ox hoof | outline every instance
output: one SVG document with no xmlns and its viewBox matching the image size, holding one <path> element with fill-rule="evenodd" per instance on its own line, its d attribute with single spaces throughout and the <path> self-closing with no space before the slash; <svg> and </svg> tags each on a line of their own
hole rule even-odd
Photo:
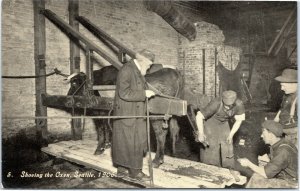
<svg viewBox="0 0 300 191">
<path fill-rule="evenodd" d="M 163 161 L 153 160 L 152 163 L 153 168 L 159 168 L 160 165 L 163 164 Z"/>
<path fill-rule="evenodd" d="M 94 155 L 99 155 L 103 154 L 103 153 L 105 150 L 105 148 L 97 148 L 95 152 L 94 151 Z"/>
</svg>

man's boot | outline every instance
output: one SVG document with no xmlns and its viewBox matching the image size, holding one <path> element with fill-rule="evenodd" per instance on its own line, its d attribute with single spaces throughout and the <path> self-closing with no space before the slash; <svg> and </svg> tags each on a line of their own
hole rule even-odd
<svg viewBox="0 0 300 191">
<path fill-rule="evenodd" d="M 147 175 L 143 173 L 141 169 L 129 169 L 129 176 L 132 180 L 139 181 L 150 181 L 150 176 Z"/>
<path fill-rule="evenodd" d="M 129 175 L 128 170 L 127 168 L 120 166 L 117 168 L 117 176 L 118 178 L 122 178 Z"/>
</svg>

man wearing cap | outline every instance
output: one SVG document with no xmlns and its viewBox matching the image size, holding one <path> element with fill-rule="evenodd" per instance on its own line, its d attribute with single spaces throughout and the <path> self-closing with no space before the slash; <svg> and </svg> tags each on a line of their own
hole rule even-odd
<svg viewBox="0 0 300 191">
<path fill-rule="evenodd" d="M 128 118 L 124 119 L 115 119 L 113 125 L 112 148 L 112 158 L 113 162 L 117 167 L 117 176 L 122 177 L 127 176 L 129 171 L 129 177 L 135 180 L 141 180 L 139 181 L 149 180 L 149 176 L 145 175 L 142 171 L 144 153 L 147 147 L 147 141 L 146 120 L 143 118 Z M 147 50 L 143 50 L 136 55 L 136 59 L 133 59 L 123 65 L 118 74 L 117 78 L 115 95 L 114 106 L 114 116 L 144 116 L 146 112 L 146 107 L 145 103 L 146 99 L 155 95 L 154 91 L 148 90 L 144 76 L 154 60 L 154 54 Z"/>
<path fill-rule="evenodd" d="M 246 187 L 249 188 L 297 188 L 298 172 L 298 151 L 294 144 L 284 138 L 282 138 L 283 134 L 283 126 L 279 123 L 272 120 L 267 120 L 262 123 L 263 131 L 261 136 L 266 144 L 270 145 L 270 161 L 264 166 L 258 166 L 254 164 L 245 158 L 238 159 L 242 166 L 247 167 L 254 171 L 254 173 L 248 183 Z"/>
<path fill-rule="evenodd" d="M 282 73 L 282 75 L 275 78 L 275 80 L 279 81 L 281 85 L 281 89 L 285 92 L 282 103 L 281 102 L 281 107 L 276 116 L 273 120 L 280 123 L 284 126 L 284 133 L 286 133 L 288 138 L 292 140 L 293 143 L 297 145 L 297 120 L 298 122 L 297 113 L 297 85 L 298 87 L 297 78 L 297 70 L 293 69 L 285 69 Z"/>
<path fill-rule="evenodd" d="M 233 168 L 234 164 L 233 149 L 232 141 L 233 137 L 240 127 L 241 123 L 245 120 L 245 111 L 243 103 L 237 96 L 236 92 L 229 90 L 231 91 L 225 91 L 222 93 L 222 97 L 215 98 L 203 109 L 198 111 L 196 117 L 196 121 L 198 128 L 198 138 L 200 142 L 207 142 L 209 146 L 205 147 L 200 147 L 200 161 L 204 163 L 213 165 L 226 167 Z M 235 121 L 231 130 L 228 121 L 234 118 Z M 203 120 L 206 120 L 204 124 L 203 125 Z"/>
</svg>

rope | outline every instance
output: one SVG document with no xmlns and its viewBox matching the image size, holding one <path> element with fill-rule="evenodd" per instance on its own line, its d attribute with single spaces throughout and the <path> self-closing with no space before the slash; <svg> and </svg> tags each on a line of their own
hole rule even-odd
<svg viewBox="0 0 300 191">
<path fill-rule="evenodd" d="M 139 118 L 147 118 L 147 116 L 83 116 L 49 116 L 51 117 L 43 116 L 36 116 L 38 117 L 30 116 L 13 116 L 11 117 L 4 117 L 1 119 L 83 119 L 81 118 L 90 119 L 122 119 Z M 164 115 L 151 115 L 148 117 L 153 118 L 163 118 L 166 116 Z"/>
<path fill-rule="evenodd" d="M 46 77 L 56 74 L 61 75 L 65 77 L 69 76 L 60 72 L 62 71 L 60 71 L 56 68 L 53 70 L 55 71 L 48 74 L 42 75 L 22 76 L 2 76 L 2 78 L 18 79 L 34 78 L 45 77 Z"/>
</svg>

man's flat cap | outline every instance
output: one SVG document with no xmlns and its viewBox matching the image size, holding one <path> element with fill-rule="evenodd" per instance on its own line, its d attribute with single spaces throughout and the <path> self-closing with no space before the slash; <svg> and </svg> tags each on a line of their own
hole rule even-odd
<svg viewBox="0 0 300 191">
<path fill-rule="evenodd" d="M 236 101 L 237 97 L 237 95 L 235 91 L 230 90 L 228 91 L 224 91 L 222 94 L 222 99 L 224 104 L 227 105 L 231 105 Z"/>
<path fill-rule="evenodd" d="M 272 120 L 267 120 L 262 123 L 262 127 L 273 133 L 275 136 L 280 137 L 283 135 L 283 126 L 279 123 Z"/>
</svg>

